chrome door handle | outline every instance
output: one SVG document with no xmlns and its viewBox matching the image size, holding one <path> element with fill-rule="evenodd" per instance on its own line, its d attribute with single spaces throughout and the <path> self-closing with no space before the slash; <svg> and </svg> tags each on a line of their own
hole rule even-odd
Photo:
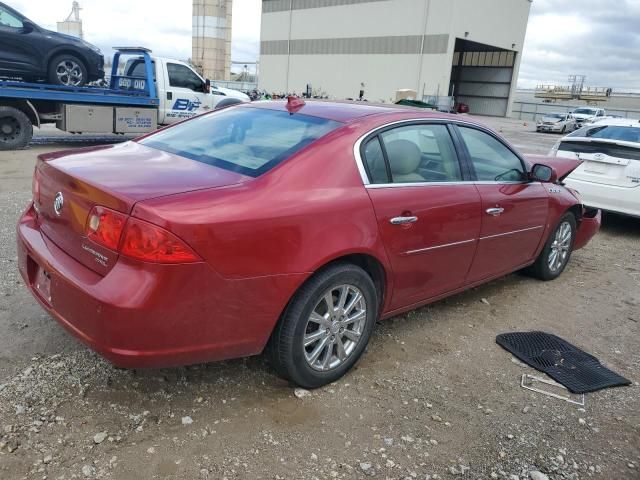
<svg viewBox="0 0 640 480">
<path fill-rule="evenodd" d="M 495 208 L 490 208 L 486 209 L 486 213 L 493 216 L 497 216 L 504 212 L 504 208 L 498 207 L 493 207 Z"/>
<path fill-rule="evenodd" d="M 400 217 L 395 217 L 390 219 L 390 223 L 394 225 L 398 225 L 414 223 L 418 220 L 418 217 L 414 216 L 398 216 Z"/>
</svg>

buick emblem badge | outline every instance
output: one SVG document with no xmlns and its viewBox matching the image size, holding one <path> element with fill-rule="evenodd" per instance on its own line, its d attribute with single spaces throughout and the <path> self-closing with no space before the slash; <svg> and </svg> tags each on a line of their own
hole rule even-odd
<svg viewBox="0 0 640 480">
<path fill-rule="evenodd" d="M 61 192 L 57 192 L 54 199 L 53 205 L 56 215 L 60 216 L 64 204 L 64 200 L 63 196 Z"/>
</svg>

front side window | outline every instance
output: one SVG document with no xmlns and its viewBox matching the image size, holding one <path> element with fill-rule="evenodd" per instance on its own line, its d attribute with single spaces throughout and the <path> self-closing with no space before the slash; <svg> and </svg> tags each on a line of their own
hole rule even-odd
<svg viewBox="0 0 640 480">
<path fill-rule="evenodd" d="M 189 68 L 183 65 L 170 63 L 167 63 L 167 68 L 170 86 L 175 87 L 187 88 L 188 89 L 199 92 L 204 92 L 205 89 L 203 81 Z"/>
<path fill-rule="evenodd" d="M 1 6 L 0 7 L 0 27 L 6 27 L 19 29 L 23 29 L 23 24 L 21 20 Z"/>
<path fill-rule="evenodd" d="M 476 129 L 465 127 L 458 127 L 461 135 L 469 153 L 476 175 L 478 181 L 523 181 L 527 178 L 521 161 L 513 152 L 502 143 L 492 136 L 486 133 Z"/>
<path fill-rule="evenodd" d="M 143 145 L 185 157 L 200 162 L 255 177 L 261 175 L 309 144 L 342 125 L 341 123 L 321 118 L 298 114 L 291 115 L 287 112 L 247 107 L 240 107 L 227 109 L 201 116 L 158 132 L 147 137 L 139 142 Z"/>
<path fill-rule="evenodd" d="M 418 124 L 394 128 L 383 132 L 379 135 L 379 139 L 383 144 L 389 171 L 391 175 L 390 181 L 394 183 L 410 183 L 449 182 L 462 180 L 460 168 L 451 137 L 445 125 Z M 374 139 L 365 147 L 365 155 L 372 183 L 388 183 L 387 166 L 382 161 L 380 146 L 375 146 Z M 367 152 L 371 149 L 372 153 Z"/>
</svg>

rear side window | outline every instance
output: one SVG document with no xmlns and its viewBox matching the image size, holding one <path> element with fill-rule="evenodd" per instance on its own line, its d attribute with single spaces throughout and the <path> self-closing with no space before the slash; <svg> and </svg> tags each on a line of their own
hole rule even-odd
<svg viewBox="0 0 640 480">
<path fill-rule="evenodd" d="M 238 107 L 225 109 L 211 114 L 201 116 L 158 132 L 140 141 L 144 145 L 246 175 L 256 177 L 266 172 L 307 145 L 342 125 L 341 123 L 321 118 L 298 114 L 291 115 L 287 112 L 247 107 Z"/>
<path fill-rule="evenodd" d="M 636 148 L 623 145 L 617 145 L 612 143 L 600 142 L 568 141 L 564 141 L 559 144 L 558 151 L 579 153 L 594 154 L 598 153 L 617 158 L 635 160 L 640 160 L 640 147 Z"/>
<path fill-rule="evenodd" d="M 398 127 L 384 131 L 367 143 L 364 148 L 363 154 L 371 183 L 377 184 L 384 183 L 412 183 L 453 182 L 462 180 L 461 172 L 453 142 L 446 126 L 439 124 L 434 125 L 418 124 Z M 384 146 L 385 158 L 380 141 Z M 391 176 L 389 180 L 388 171 Z"/>
<path fill-rule="evenodd" d="M 364 149 L 364 157 L 371 183 L 380 184 L 389 182 L 385 161 L 378 137 L 377 136 L 367 142 Z"/>
<path fill-rule="evenodd" d="M 486 133 L 476 129 L 464 127 L 459 127 L 460 133 L 469 152 L 476 175 L 478 181 L 522 181 L 526 178 L 521 160 L 508 148 L 502 143 L 492 136 Z"/>
</svg>

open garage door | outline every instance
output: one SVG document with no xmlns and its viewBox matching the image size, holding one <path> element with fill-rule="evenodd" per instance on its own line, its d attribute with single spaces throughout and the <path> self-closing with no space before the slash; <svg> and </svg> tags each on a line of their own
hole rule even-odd
<svg viewBox="0 0 640 480">
<path fill-rule="evenodd" d="M 468 104 L 472 114 L 496 116 L 506 116 L 513 77 L 513 70 L 516 58 L 516 52 L 457 38 L 453 61 L 449 94 L 455 97 L 457 101 Z"/>
</svg>

